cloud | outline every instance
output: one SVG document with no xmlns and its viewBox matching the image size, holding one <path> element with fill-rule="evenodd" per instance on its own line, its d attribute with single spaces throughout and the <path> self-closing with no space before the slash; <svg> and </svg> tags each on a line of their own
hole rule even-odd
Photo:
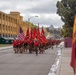
<svg viewBox="0 0 76 75">
<path fill-rule="evenodd" d="M 54 2 L 48 1 L 46 2 L 42 3 L 44 2 L 39 3 L 34 7 L 27 10 L 28 12 L 35 13 L 55 13 L 56 11 L 56 6 Z"/>
<path fill-rule="evenodd" d="M 49 27 L 50 25 L 54 25 L 54 27 L 57 27 L 55 28 L 60 27 L 63 25 L 63 22 L 62 22 L 60 17 L 56 14 L 41 14 L 40 13 L 41 17 L 34 18 L 36 17 L 31 18 L 31 20 L 30 21 L 35 24 L 37 25 L 39 22 L 40 26 Z"/>
<path fill-rule="evenodd" d="M 32 16 L 36 16 L 37 14 L 38 18 L 33 17 L 33 18 L 30 19 L 30 21 L 37 25 L 37 23 L 40 23 L 41 27 L 42 25 L 47 26 L 48 26 L 52 24 L 53 25 L 56 27 L 61 27 L 63 25 L 63 21 L 62 23 L 61 19 L 56 13 L 57 10 L 56 5 L 57 0 L 14 0 L 16 1 L 12 0 L 0 0 L 0 5 L 1 3 L 0 8 L 0 10 L 6 13 L 10 13 L 12 11 L 16 11 L 20 12 L 23 17 L 24 22 L 25 21 L 28 21 L 28 18 Z"/>
</svg>

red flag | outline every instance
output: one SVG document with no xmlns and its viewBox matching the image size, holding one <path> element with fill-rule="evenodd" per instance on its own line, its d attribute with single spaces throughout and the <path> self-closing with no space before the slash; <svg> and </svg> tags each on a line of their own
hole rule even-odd
<svg viewBox="0 0 76 75">
<path fill-rule="evenodd" d="M 45 34 L 43 26 L 42 27 L 41 35 L 44 35 Z"/>
<path fill-rule="evenodd" d="M 29 28 L 27 28 L 26 35 L 27 36 L 29 36 Z"/>
<path fill-rule="evenodd" d="M 39 41 L 45 44 L 46 44 L 47 40 L 44 34 L 45 34 L 43 27 L 42 26 L 42 30 L 40 36 L 38 33 L 37 37 Z"/>
<path fill-rule="evenodd" d="M 76 74 L 76 16 L 75 16 L 73 29 L 73 33 L 72 46 L 72 50 L 71 59 L 71 63 L 70 63 L 74 71 L 74 74 Z"/>
<path fill-rule="evenodd" d="M 39 23 L 38 26 L 38 35 L 40 35 Z"/>
<path fill-rule="evenodd" d="M 46 44 L 47 40 L 45 36 L 44 28 L 42 26 L 41 36 L 44 43 Z"/>
<path fill-rule="evenodd" d="M 43 37 L 42 36 L 38 36 L 38 40 L 43 43 L 46 44 L 47 40 Z"/>
<path fill-rule="evenodd" d="M 29 38 L 29 28 L 28 26 L 26 33 L 26 37 L 25 35 L 24 41 L 27 42 Z"/>
<path fill-rule="evenodd" d="M 34 40 L 36 37 L 37 39 L 37 33 L 36 28 L 34 28 L 33 35 Z"/>
<path fill-rule="evenodd" d="M 47 40 L 45 36 L 43 35 L 37 35 L 38 40 L 43 43 L 46 44 L 47 42 Z"/>
<path fill-rule="evenodd" d="M 18 40 L 19 40 L 23 41 L 25 37 L 23 31 L 21 27 L 20 28 L 18 36 Z"/>
<path fill-rule="evenodd" d="M 33 39 L 33 37 L 32 28 L 31 28 L 29 36 L 29 38 Z"/>
</svg>

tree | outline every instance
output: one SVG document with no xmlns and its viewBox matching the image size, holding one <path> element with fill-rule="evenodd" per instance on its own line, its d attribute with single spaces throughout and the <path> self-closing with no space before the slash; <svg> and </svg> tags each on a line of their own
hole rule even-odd
<svg viewBox="0 0 76 75">
<path fill-rule="evenodd" d="M 68 28 L 66 26 L 68 25 L 63 25 L 63 29 L 62 27 L 60 34 L 62 37 L 72 37 L 72 33 L 73 29 L 72 27 Z"/>
<path fill-rule="evenodd" d="M 33 30 L 36 26 L 36 28 L 38 27 L 34 24 L 32 23 L 27 21 L 25 21 L 29 23 L 28 24 Z"/>
<path fill-rule="evenodd" d="M 67 36 L 73 35 L 68 33 L 69 32 L 73 33 L 72 32 L 72 30 L 74 21 L 74 17 L 76 13 L 76 0 L 60 0 L 62 1 L 58 1 L 56 5 L 57 7 L 57 14 L 59 14 L 60 15 L 62 20 L 64 23 L 63 27 L 64 25 L 63 31 L 65 28 L 65 31 L 67 34 Z M 67 33 L 67 28 L 68 28 L 68 32 Z"/>
</svg>

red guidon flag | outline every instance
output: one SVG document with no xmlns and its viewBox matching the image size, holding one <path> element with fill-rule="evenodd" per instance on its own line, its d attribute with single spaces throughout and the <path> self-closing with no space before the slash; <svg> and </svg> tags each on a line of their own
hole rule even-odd
<svg viewBox="0 0 76 75">
<path fill-rule="evenodd" d="M 75 16 L 73 29 L 73 33 L 72 46 L 72 52 L 71 57 L 71 61 L 70 65 L 71 65 L 74 71 L 74 74 L 76 74 L 76 16 Z"/>
<path fill-rule="evenodd" d="M 30 31 L 29 38 L 31 38 L 33 41 L 33 32 L 32 27 Z"/>
<path fill-rule="evenodd" d="M 37 38 L 37 32 L 36 28 L 34 28 L 33 35 L 33 39 Z"/>
<path fill-rule="evenodd" d="M 47 42 L 46 37 L 39 35 L 41 36 L 37 36 L 38 40 L 43 43 L 46 44 Z"/>
<path fill-rule="evenodd" d="M 42 28 L 41 35 L 45 35 L 44 29 L 42 25 Z"/>
<path fill-rule="evenodd" d="M 42 28 L 41 34 L 38 33 L 37 37 L 39 41 L 45 44 L 47 43 L 47 38 L 46 40 L 45 33 L 43 27 Z"/>
<path fill-rule="evenodd" d="M 29 27 L 28 27 L 26 32 L 26 36 L 29 36 Z"/>
<path fill-rule="evenodd" d="M 26 33 L 26 37 L 25 35 L 24 41 L 27 42 L 29 38 L 29 28 L 28 26 Z"/>
<path fill-rule="evenodd" d="M 39 24 L 38 25 L 38 35 L 40 35 L 40 31 Z"/>
</svg>

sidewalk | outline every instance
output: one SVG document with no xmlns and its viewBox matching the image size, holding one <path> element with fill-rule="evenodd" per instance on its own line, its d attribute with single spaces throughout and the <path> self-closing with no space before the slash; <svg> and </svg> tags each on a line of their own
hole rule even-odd
<svg viewBox="0 0 76 75">
<path fill-rule="evenodd" d="M 12 46 L 9 46 L 5 47 L 0 47 L 0 50 L 9 49 L 14 47 Z"/>
<path fill-rule="evenodd" d="M 58 69 L 58 73 L 55 75 L 74 75 L 72 67 L 70 66 L 71 56 L 71 48 L 65 48 L 62 50 L 62 54 L 60 64 Z"/>
</svg>

